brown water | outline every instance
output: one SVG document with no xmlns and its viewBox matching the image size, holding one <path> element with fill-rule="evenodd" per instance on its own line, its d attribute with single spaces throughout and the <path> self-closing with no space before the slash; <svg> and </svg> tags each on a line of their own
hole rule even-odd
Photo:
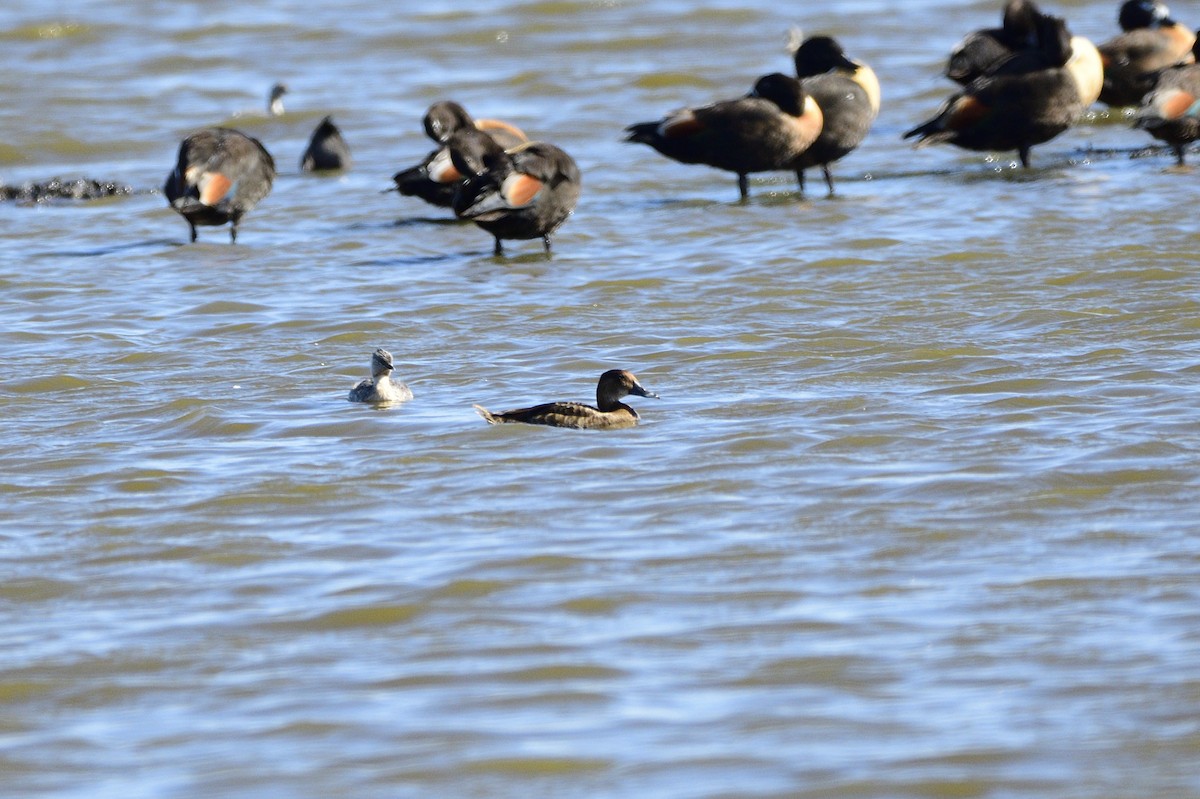
<svg viewBox="0 0 1200 799">
<path fill-rule="evenodd" d="M 91 204 L 0 205 L 0 338 L 6 371 L 0 379 L 0 794 L 18 797 L 1071 797 L 1200 797 L 1200 450 L 1196 174 L 1163 156 L 1127 157 L 1151 140 L 1106 113 L 1034 151 L 1035 170 L 947 148 L 912 151 L 899 134 L 931 113 L 948 91 L 940 61 L 962 33 L 997 21 L 999 2 L 845 2 L 807 10 L 768 3 L 584 2 L 429 4 L 420 13 L 361 0 L 319 6 L 273 3 L 9 3 L 0 13 L 0 177 L 9 182 L 85 175 L 130 183 L 140 194 Z M 759 177 L 741 205 L 732 175 L 675 164 L 620 140 L 622 127 L 677 107 L 746 92 L 756 74 L 789 68 L 784 31 L 793 23 L 837 36 L 882 77 L 885 107 L 869 140 L 837 168 L 839 197 L 826 200 L 815 174 L 804 202 L 787 175 Z M 584 196 L 548 261 L 531 242 L 493 259 L 490 236 L 387 189 L 390 175 L 429 151 L 418 121 L 428 103 L 448 96 L 565 147 L 584 169 Z M 223 230 L 202 229 L 198 245 L 156 192 L 186 131 L 224 121 L 261 137 L 282 167 L 273 194 L 247 218 L 234 248 Z M 599 372 L 628 367 L 662 400 L 633 398 L 644 424 L 608 435 L 484 424 L 470 408 L 591 397 Z M 381 411 L 344 401 L 377 346 L 389 348 L 416 399 Z M 331 112 L 355 152 L 355 170 L 337 178 L 304 177 L 296 167 L 311 129 Z M 1115 3 L 1060 3 L 1075 31 L 1101 41 L 1115 31 Z M 260 115 L 273 81 L 290 85 L 285 117 Z M 1200 6 L 1172 8 L 1185 23 L 1200 24 Z"/>
</svg>

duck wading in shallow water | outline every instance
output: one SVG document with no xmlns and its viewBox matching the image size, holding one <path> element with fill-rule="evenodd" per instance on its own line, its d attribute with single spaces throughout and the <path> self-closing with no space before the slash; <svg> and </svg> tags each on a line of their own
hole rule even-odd
<svg viewBox="0 0 1200 799">
<path fill-rule="evenodd" d="M 215 226 L 230 224 L 230 240 L 235 243 L 240 219 L 269 194 L 276 172 L 272 157 L 258 140 L 230 128 L 213 128 L 199 131 L 185 138 L 180 146 L 176 166 L 169 175 L 164 186 L 164 193 L 171 207 L 185 218 L 190 228 L 190 241 L 195 242 L 197 238 L 196 225 Z"/>
<path fill-rule="evenodd" d="M 423 126 L 427 135 L 440 145 L 415 166 L 396 172 L 392 178 L 396 188 L 402 196 L 414 196 L 438 207 L 451 208 L 459 180 L 463 177 L 454 170 L 447 144 L 456 132 L 466 129 L 480 130 L 490 136 L 504 149 L 512 148 L 528 141 L 525 133 L 515 126 L 499 120 L 487 119 L 474 120 L 461 105 L 452 101 L 441 101 L 430 106 L 423 119 Z"/>
<path fill-rule="evenodd" d="M 879 111 L 880 103 L 880 87 L 874 72 L 867 66 L 848 58 L 839 44 L 830 36 L 816 36 L 803 41 L 794 53 L 795 70 L 805 92 L 814 99 L 821 111 L 823 119 L 821 130 L 815 141 L 794 161 L 802 195 L 805 187 L 804 169 L 820 166 L 823 171 L 829 195 L 835 194 L 830 165 L 856 149 L 866 136 Z"/>
<path fill-rule="evenodd" d="M 822 112 L 816 101 L 806 93 L 799 79 L 778 72 L 759 78 L 750 94 L 743 97 L 676 111 L 657 121 L 628 125 L 626 141 L 647 144 L 666 157 L 686 164 L 702 164 L 738 174 L 739 195 L 744 201 L 748 196 L 748 174 L 772 171 L 794 171 L 803 190 L 803 168 L 796 166 L 800 157 L 816 140 L 822 129 Z"/>
<path fill-rule="evenodd" d="M 1071 37 L 1062 18 L 1044 15 L 1038 19 L 1038 44 L 1036 48 L 1015 53 L 945 102 L 934 117 L 904 134 L 904 138 L 919 137 L 917 147 L 944 141 L 969 150 L 986 151 L 1016 150 L 1024 167 L 1030 167 L 1030 151 L 1033 146 L 1050 140 L 1073 125 L 1099 93 L 1101 74 L 1099 57 L 1094 46 L 1081 37 Z"/>
<path fill-rule="evenodd" d="M 351 157 L 349 149 L 340 131 L 333 122 L 331 116 L 326 116 L 318 125 L 312 134 L 307 148 L 300 163 L 302 171 L 332 171 L 349 169 L 351 165 Z"/>
<path fill-rule="evenodd" d="M 406 401 L 414 398 L 411 391 L 404 383 L 391 380 L 391 375 L 394 369 L 392 355 L 385 349 L 376 349 L 372 355 L 371 366 L 372 377 L 360 380 L 349 392 L 348 401 L 382 404 Z"/>
<path fill-rule="evenodd" d="M 1152 90 L 1146 96 L 1135 117 L 1135 127 L 1142 128 L 1156 138 L 1169 144 L 1175 154 L 1178 166 L 1184 165 L 1185 146 L 1200 139 L 1200 63 L 1186 63 L 1167 68 L 1158 73 Z M 1192 51 L 1200 50 L 1200 40 L 1196 41 Z"/>
<path fill-rule="evenodd" d="M 1098 99 L 1108 105 L 1116 107 L 1138 105 L 1154 85 L 1154 73 L 1182 62 L 1193 62 L 1192 48 L 1196 38 L 1193 32 L 1171 19 L 1168 7 L 1152 0 L 1129 0 L 1120 7 L 1118 21 L 1123 33 L 1099 46 L 1104 71 L 1103 86 Z"/>
<path fill-rule="evenodd" d="M 581 191 L 581 176 L 575 161 L 564 151 L 554 145 L 543 142 L 528 142 L 506 150 L 481 131 L 465 129 L 456 132 L 449 144 L 453 164 L 462 178 L 456 189 L 452 207 L 457 217 L 471 221 L 494 236 L 494 255 L 503 255 L 502 240 L 542 239 L 546 254 L 551 253 L 551 235 L 573 212 Z"/>
<path fill-rule="evenodd" d="M 629 370 L 608 370 L 600 376 L 597 388 L 597 408 L 578 402 L 553 402 L 525 408 L 496 413 L 477 405 L 472 407 L 490 424 L 521 423 L 580 429 L 616 429 L 634 427 L 640 418 L 634 409 L 619 400 L 628 395 L 658 398 L 657 394 L 647 391 Z"/>
<path fill-rule="evenodd" d="M 951 51 L 944 74 L 951 80 L 965 86 L 994 68 L 1000 62 L 1018 51 L 1035 48 L 1037 44 L 1037 21 L 1043 16 L 1032 0 L 1009 0 L 1005 6 L 1002 19 L 1002 27 L 979 30 L 965 36 Z"/>
</svg>

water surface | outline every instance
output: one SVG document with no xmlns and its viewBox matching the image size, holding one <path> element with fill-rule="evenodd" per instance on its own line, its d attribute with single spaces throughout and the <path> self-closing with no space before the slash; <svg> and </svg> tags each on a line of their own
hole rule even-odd
<svg viewBox="0 0 1200 799">
<path fill-rule="evenodd" d="M 2 204 L 0 430 L 1 792 L 21 797 L 947 797 L 1200 797 L 1200 547 L 1195 173 L 1163 154 L 1129 158 L 1151 140 L 1106 111 L 1033 152 L 1035 168 L 943 147 L 914 151 L 899 138 L 949 94 L 940 62 L 961 34 L 999 19 L 996 2 L 840 3 L 808 10 L 761 2 L 487 2 L 408 10 L 372 3 L 9 3 L 0 14 L 0 176 L 7 182 L 88 176 L 126 182 L 137 194 L 94 203 Z M 742 204 L 732 175 L 675 164 L 620 140 L 623 125 L 747 90 L 757 75 L 791 67 L 783 45 L 789 25 L 833 34 L 881 75 L 885 107 L 865 146 L 837 166 L 838 196 L 827 200 L 815 172 L 801 201 L 790 175 L 759 176 Z M 390 175 L 428 152 L 419 118 L 430 101 L 450 97 L 568 149 L 584 171 L 584 197 L 548 260 L 533 241 L 492 258 L 490 236 L 387 189 Z M 281 167 L 274 191 L 243 223 L 236 247 L 225 230 L 202 229 L 197 245 L 158 193 L 183 134 L 222 122 L 261 137 Z M 661 400 L 633 398 L 644 424 L 608 435 L 484 424 L 470 409 L 592 397 L 596 376 L 612 367 L 630 368 Z M 386 411 L 344 401 L 377 346 L 389 348 L 416 399 Z M 332 113 L 355 153 L 355 170 L 334 178 L 301 175 L 296 167 L 313 126 Z M 1058 6 L 1077 32 L 1101 41 L 1115 32 L 1115 4 L 1079 0 Z M 290 86 L 284 117 L 264 116 L 266 90 L 278 79 Z M 1200 8 L 1173 8 L 1190 25 Z"/>
</svg>

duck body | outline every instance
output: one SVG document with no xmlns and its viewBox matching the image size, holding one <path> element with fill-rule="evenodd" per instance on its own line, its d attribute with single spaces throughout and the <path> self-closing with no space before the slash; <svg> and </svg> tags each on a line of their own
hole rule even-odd
<svg viewBox="0 0 1200 799">
<path fill-rule="evenodd" d="M 372 356 L 372 377 L 362 379 L 349 390 L 348 401 L 379 404 L 402 402 L 413 398 L 413 392 L 403 383 L 390 378 L 394 369 L 392 355 L 386 349 L 376 349 Z"/>
<path fill-rule="evenodd" d="M 1114 107 L 1137 105 L 1154 86 L 1154 73 L 1179 63 L 1193 61 L 1192 48 L 1196 38 L 1194 33 L 1170 18 L 1167 6 L 1152 0 L 1129 0 L 1120 7 L 1119 20 L 1123 33 L 1097 47 L 1103 62 L 1104 75 L 1100 101 Z"/>
<path fill-rule="evenodd" d="M 261 142 L 238 131 L 227 128 L 212 128 L 199 131 L 186 137 L 180 145 L 176 166 L 169 174 L 163 189 L 170 206 L 184 217 L 190 228 L 191 241 L 197 241 L 197 225 L 216 226 L 231 224 L 231 242 L 236 242 L 239 220 L 269 194 L 276 173 L 274 161 Z"/>
<path fill-rule="evenodd" d="M 1146 95 L 1135 119 L 1135 126 L 1143 129 L 1156 138 L 1169 144 L 1176 155 L 1177 163 L 1182 166 L 1185 162 L 1185 146 L 1200 139 L 1200 64 L 1179 64 L 1160 72 L 1151 92 Z"/>
<path fill-rule="evenodd" d="M 625 370 L 610 370 L 602 374 L 597 384 L 597 407 L 578 402 L 554 402 L 497 413 L 477 405 L 472 407 L 490 424 L 519 423 L 578 429 L 619 429 L 636 426 L 640 418 L 634 409 L 620 401 L 624 396 L 633 395 L 655 398 L 659 396 L 643 388 L 633 374 Z"/>
<path fill-rule="evenodd" d="M 1078 120 L 1085 107 L 1081 85 L 1073 70 L 1066 68 L 1072 56 L 1072 41 L 1061 19 L 1045 16 L 1041 19 L 1039 48 L 1012 54 L 992 70 L 947 100 L 931 120 L 905 133 L 904 138 L 919 137 L 918 146 L 940 142 L 947 142 L 968 150 L 987 151 L 1016 150 L 1023 165 L 1029 167 L 1031 146 L 1048 141 L 1063 132 Z"/>
<path fill-rule="evenodd" d="M 807 94 L 800 80 L 774 72 L 757 80 L 754 91 L 744 97 L 678 110 L 657 121 L 632 124 L 626 128 L 626 141 L 646 144 L 670 159 L 689 164 L 701 164 L 738 174 L 739 195 L 744 199 L 748 196 L 747 175 L 754 173 L 773 171 L 795 171 L 797 159 L 816 141 L 822 127 L 822 112 L 817 102 Z"/>
<path fill-rule="evenodd" d="M 1041 16 L 1041 12 L 1031 0 L 1010 0 L 1005 5 L 1001 27 L 979 30 L 967 35 L 952 50 L 945 69 L 945 75 L 951 80 L 964 86 L 985 75 L 1013 53 L 1037 47 L 1037 21 Z"/>
<path fill-rule="evenodd" d="M 574 160 L 561 148 L 545 142 L 528 142 L 505 151 L 495 140 L 470 133 L 450 140 L 452 161 L 463 178 L 456 191 L 452 207 L 457 217 L 472 221 L 495 238 L 495 255 L 503 253 L 502 240 L 542 239 L 547 254 L 551 249 L 551 235 L 573 212 L 581 192 L 581 174 Z"/>
<path fill-rule="evenodd" d="M 341 133 L 330 116 L 326 116 L 318 125 L 311 137 L 307 148 L 301 160 L 301 170 L 306 171 L 331 171 L 348 169 L 351 165 L 351 157 L 349 149 Z"/>
<path fill-rule="evenodd" d="M 817 166 L 822 167 L 830 196 L 834 191 L 830 165 L 856 149 L 865 138 L 878 113 L 880 100 L 878 81 L 870 67 L 847 58 L 841 47 L 831 37 L 812 37 L 801 44 L 794 56 L 798 76 L 806 93 L 812 97 L 821 111 L 823 120 L 820 132 L 811 145 L 801 153 L 793 163 L 803 193 L 805 169 Z"/>
</svg>

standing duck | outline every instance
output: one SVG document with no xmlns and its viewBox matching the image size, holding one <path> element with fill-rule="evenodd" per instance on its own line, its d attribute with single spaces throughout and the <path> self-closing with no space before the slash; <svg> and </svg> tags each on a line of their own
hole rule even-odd
<svg viewBox="0 0 1200 799">
<path fill-rule="evenodd" d="M 1120 7 L 1118 20 L 1123 33 L 1099 46 L 1104 71 L 1103 86 L 1099 98 L 1105 104 L 1115 107 L 1138 105 L 1154 85 L 1153 73 L 1181 62 L 1194 61 L 1191 50 L 1196 38 L 1193 32 L 1172 19 L 1168 7 L 1153 0 L 1129 0 Z"/>
<path fill-rule="evenodd" d="M 453 199 L 453 209 L 457 217 L 472 221 L 495 237 L 494 255 L 503 255 L 502 239 L 527 240 L 541 237 L 547 255 L 551 250 L 551 235 L 573 212 L 581 191 L 581 174 L 575 162 L 566 152 L 554 145 L 543 142 L 527 142 L 507 150 L 482 131 L 463 129 L 456 133 L 448 142 L 455 171 L 462 177 Z"/>
<path fill-rule="evenodd" d="M 452 101 L 440 101 L 430 106 L 423 119 L 424 130 L 439 146 L 417 164 L 394 174 L 392 178 L 396 188 L 402 196 L 415 196 L 435 206 L 448 208 L 452 206 L 457 184 L 463 178 L 453 168 L 447 143 L 456 132 L 463 129 L 479 130 L 490 136 L 503 148 L 511 148 L 528 141 L 524 132 L 515 126 L 499 120 L 487 119 L 474 120 L 460 104 Z"/>
<path fill-rule="evenodd" d="M 737 173 L 739 194 L 744 201 L 748 196 L 748 174 L 769 171 L 795 171 L 803 189 L 803 168 L 796 166 L 799 158 L 816 140 L 822 128 L 822 110 L 797 79 L 777 72 L 758 78 L 751 93 L 744 97 L 676 111 L 657 121 L 632 124 L 626 128 L 626 141 L 647 144 L 668 158 L 687 164 L 701 164 Z"/>
<path fill-rule="evenodd" d="M 1178 64 L 1159 72 L 1152 89 L 1145 97 L 1135 119 L 1135 127 L 1142 128 L 1158 139 L 1168 143 L 1174 151 L 1178 165 L 1184 165 L 1185 146 L 1200 139 L 1200 63 Z M 1200 39 L 1192 50 L 1200 50 Z"/>
<path fill-rule="evenodd" d="M 1017 52 L 946 101 L 933 118 L 905 133 L 904 138 L 919 137 L 917 147 L 944 141 L 969 150 L 994 151 L 1016 150 L 1024 167 L 1029 168 L 1031 147 L 1050 140 L 1064 131 L 1079 119 L 1093 91 L 1098 89 L 1098 58 L 1090 55 L 1084 39 L 1077 54 L 1063 19 L 1044 15 L 1039 21 L 1039 43 L 1037 48 Z"/>
<path fill-rule="evenodd" d="M 381 348 L 374 351 L 371 362 L 372 377 L 360 380 L 350 391 L 348 397 L 349 401 L 381 404 L 406 401 L 413 398 L 413 392 L 402 382 L 393 381 L 390 376 L 394 370 L 392 354 Z"/>
<path fill-rule="evenodd" d="M 269 194 L 276 173 L 273 159 L 258 140 L 230 128 L 212 128 L 202 130 L 188 136 L 181 142 L 176 166 L 169 175 L 164 186 L 164 193 L 173 209 L 182 215 L 189 224 L 192 243 L 197 239 L 196 225 L 218 226 L 231 223 L 230 240 L 235 243 L 240 219 Z"/>
<path fill-rule="evenodd" d="M 326 116 L 313 132 L 306 150 L 301 160 L 301 170 L 306 171 L 327 171 L 348 169 L 352 163 L 349 149 L 340 131 L 333 122 L 331 116 Z"/>
<path fill-rule="evenodd" d="M 823 115 L 823 123 L 818 137 L 794 162 L 802 195 L 804 190 L 804 170 L 818 165 L 822 168 L 830 197 L 834 192 L 833 181 L 829 165 L 856 149 L 866 136 L 878 113 L 880 102 L 879 82 L 870 67 L 848 58 L 839 44 L 829 36 L 816 36 L 805 40 L 794 53 L 795 67 L 804 91 L 815 100 Z"/>
<path fill-rule="evenodd" d="M 613 369 L 605 372 L 600 376 L 597 387 L 597 407 L 577 402 L 552 402 L 531 407 L 501 412 L 491 412 L 479 405 L 472 406 L 489 424 L 520 423 L 579 429 L 616 429 L 632 427 L 638 423 L 640 417 L 634 409 L 619 400 L 628 395 L 657 398 L 657 394 L 647 391 L 630 371 Z"/>
<path fill-rule="evenodd" d="M 997 64 L 1017 51 L 1034 48 L 1037 44 L 1037 21 L 1042 15 L 1032 0 L 1008 0 L 1004 9 L 1001 27 L 976 31 L 963 38 L 951 51 L 944 73 L 950 80 L 965 86 L 994 68 Z"/>
</svg>

